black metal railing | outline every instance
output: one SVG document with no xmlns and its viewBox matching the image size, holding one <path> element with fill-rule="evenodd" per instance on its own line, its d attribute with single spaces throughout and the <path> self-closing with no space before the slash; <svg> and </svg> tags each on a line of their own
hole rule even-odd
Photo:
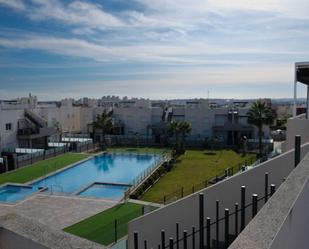
<svg viewBox="0 0 309 249">
<path fill-rule="evenodd" d="M 244 228 L 249 221 L 254 218 L 258 211 L 275 192 L 276 185 L 272 184 L 266 187 L 270 190 L 268 195 L 260 197 L 256 194 L 252 194 L 252 198 L 250 202 L 246 204 L 246 187 L 241 185 L 240 192 L 241 197 L 240 204 L 241 202 L 240 208 L 238 203 L 235 203 L 233 211 L 228 208 L 223 208 L 224 212 L 224 216 L 219 218 L 220 205 L 220 201 L 216 200 L 215 204 L 216 208 L 216 214 L 213 220 L 209 217 L 205 217 L 204 210 L 204 194 L 200 193 L 198 196 L 198 208 L 199 218 L 198 227 L 192 226 L 190 231 L 184 229 L 181 237 L 180 234 L 180 222 L 175 222 L 175 237 L 168 237 L 165 231 L 161 229 L 161 242 L 157 245 L 151 245 L 145 240 L 143 244 L 144 245 L 143 249 L 151 248 L 168 249 L 176 248 L 177 249 L 181 248 L 186 249 L 184 248 L 214 249 L 212 248 L 221 249 L 226 249 Z M 138 232 L 134 232 L 135 243 L 134 244 L 134 249 L 138 249 Z M 268 172 L 264 175 L 266 180 L 265 185 L 268 181 Z M 234 223 L 233 228 L 234 232 L 231 232 L 232 229 L 231 224 L 232 218 Z M 222 225 L 225 229 L 219 229 Z M 247 215 L 249 211 L 252 215 Z"/>
</svg>

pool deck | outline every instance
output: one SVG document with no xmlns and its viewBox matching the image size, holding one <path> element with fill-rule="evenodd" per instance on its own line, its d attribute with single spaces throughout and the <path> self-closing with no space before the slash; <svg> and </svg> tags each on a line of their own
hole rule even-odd
<svg viewBox="0 0 309 249">
<path fill-rule="evenodd" d="M 78 222 L 82 220 L 105 210 L 116 205 L 119 201 L 99 199 L 94 199 L 69 196 L 62 196 L 43 194 L 36 194 L 31 197 L 14 205 L 0 204 L 0 216 L 10 213 L 14 213 L 32 219 L 48 226 L 54 229 L 62 229 Z"/>
</svg>

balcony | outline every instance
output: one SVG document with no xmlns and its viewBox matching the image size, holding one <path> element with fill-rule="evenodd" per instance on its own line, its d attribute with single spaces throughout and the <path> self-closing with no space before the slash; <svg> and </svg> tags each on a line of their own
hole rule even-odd
<svg viewBox="0 0 309 249">
<path fill-rule="evenodd" d="M 285 206 L 287 202 L 292 200 L 298 185 L 305 186 L 301 182 L 307 181 L 309 174 L 309 155 L 305 155 L 309 152 L 309 142 L 301 146 L 301 154 L 298 146 L 296 152 L 291 150 L 260 164 L 253 168 L 233 176 L 218 183 L 202 190 L 198 193 L 186 197 L 146 215 L 136 219 L 129 223 L 128 244 L 130 248 L 143 248 L 145 240 L 148 248 L 153 247 L 176 248 L 178 242 L 179 248 L 184 248 L 184 242 L 192 249 L 191 245 L 195 244 L 196 248 L 217 248 L 229 248 L 231 242 L 239 235 L 235 242 L 241 239 L 244 233 L 257 218 L 264 209 L 268 208 L 272 210 L 273 219 L 264 219 L 264 223 L 273 223 L 268 226 L 276 226 L 276 212 L 280 213 L 282 209 L 276 207 Z M 244 240 L 241 247 L 235 246 L 230 248 L 269 248 L 267 247 L 251 247 L 246 246 L 246 240 Z M 276 206 L 271 204 L 274 197 L 279 198 L 282 202 Z M 301 164 L 294 170 L 300 159 L 305 157 Z M 305 248 L 303 247 L 282 247 L 278 246 L 273 248 Z M 257 228 L 261 229 L 263 225 L 261 226 L 256 225 L 256 229 L 255 234 L 259 232 Z M 308 165 L 307 169 L 303 169 L 303 162 Z M 252 231 L 250 228 L 247 233 L 248 237 Z M 255 243 L 253 235 L 249 238 Z M 275 193 L 275 189 L 279 187 L 278 193 Z M 289 195 L 289 197 L 284 197 L 284 194 Z M 260 236 L 259 240 L 264 240 Z M 169 242 L 173 247 L 169 247 Z M 286 184 L 291 184 L 286 187 Z M 301 172 L 297 173 L 299 169 Z M 245 227 L 249 224 L 248 228 Z"/>
<path fill-rule="evenodd" d="M 308 199 L 309 193 L 309 154 L 307 154 L 301 162 L 292 172 L 274 195 L 264 206 L 253 220 L 248 225 L 229 248 L 234 249 L 254 248 L 257 249 L 289 249 L 291 248 L 304 249 L 308 248 L 309 243 L 309 239 L 308 235 L 309 227 Z"/>
</svg>

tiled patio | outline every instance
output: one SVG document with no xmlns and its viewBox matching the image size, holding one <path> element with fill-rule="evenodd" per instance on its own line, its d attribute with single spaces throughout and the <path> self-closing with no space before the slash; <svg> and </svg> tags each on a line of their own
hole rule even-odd
<svg viewBox="0 0 309 249">
<path fill-rule="evenodd" d="M 37 194 L 30 198 L 26 199 L 26 200 L 15 205 L 4 205 L 0 204 L 0 215 L 4 215 L 13 212 L 42 223 L 52 228 L 58 229 L 62 229 L 66 227 L 76 223 L 88 217 L 98 213 L 115 205 L 119 202 L 117 201 L 97 199 L 92 199 L 67 196 L 46 195 L 42 194 Z"/>
</svg>

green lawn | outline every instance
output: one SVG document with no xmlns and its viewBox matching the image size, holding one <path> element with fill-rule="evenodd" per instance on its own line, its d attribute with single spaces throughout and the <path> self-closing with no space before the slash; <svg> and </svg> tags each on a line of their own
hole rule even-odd
<svg viewBox="0 0 309 249">
<path fill-rule="evenodd" d="M 144 147 L 110 147 L 106 150 L 109 152 L 113 152 L 132 153 L 161 153 L 167 151 L 167 149 L 163 148 Z"/>
<path fill-rule="evenodd" d="M 137 204 L 131 203 L 124 204 L 120 204 L 116 206 L 84 220 L 67 228 L 63 230 L 67 232 L 87 239 L 104 245 L 108 245 L 114 242 L 115 238 L 115 219 L 117 219 L 118 228 L 117 231 L 117 238 L 119 239 L 127 234 L 127 223 L 131 220 L 141 215 L 142 213 L 142 206 Z"/>
<path fill-rule="evenodd" d="M 220 174 L 227 168 L 236 166 L 246 161 L 255 160 L 255 155 L 250 154 L 244 157 L 232 150 L 218 150 L 214 151 L 204 150 L 187 150 L 185 155 L 180 156 L 176 165 L 173 169 L 164 176 L 142 196 L 142 200 L 153 202 L 162 202 L 165 195 L 167 195 L 169 199 L 174 196 L 181 197 L 181 187 L 184 187 L 184 195 L 192 194 L 192 186 L 195 185 L 195 191 L 204 187 L 204 181 L 214 177 L 218 174 Z"/>
<path fill-rule="evenodd" d="M 68 153 L 59 156 L 38 162 L 30 166 L 26 166 L 11 172 L 8 172 L 0 175 L 0 184 L 9 182 L 20 183 L 25 183 L 33 180 L 55 171 L 62 168 L 79 161 L 88 157 L 89 156 L 82 154 L 78 154 Z"/>
</svg>

